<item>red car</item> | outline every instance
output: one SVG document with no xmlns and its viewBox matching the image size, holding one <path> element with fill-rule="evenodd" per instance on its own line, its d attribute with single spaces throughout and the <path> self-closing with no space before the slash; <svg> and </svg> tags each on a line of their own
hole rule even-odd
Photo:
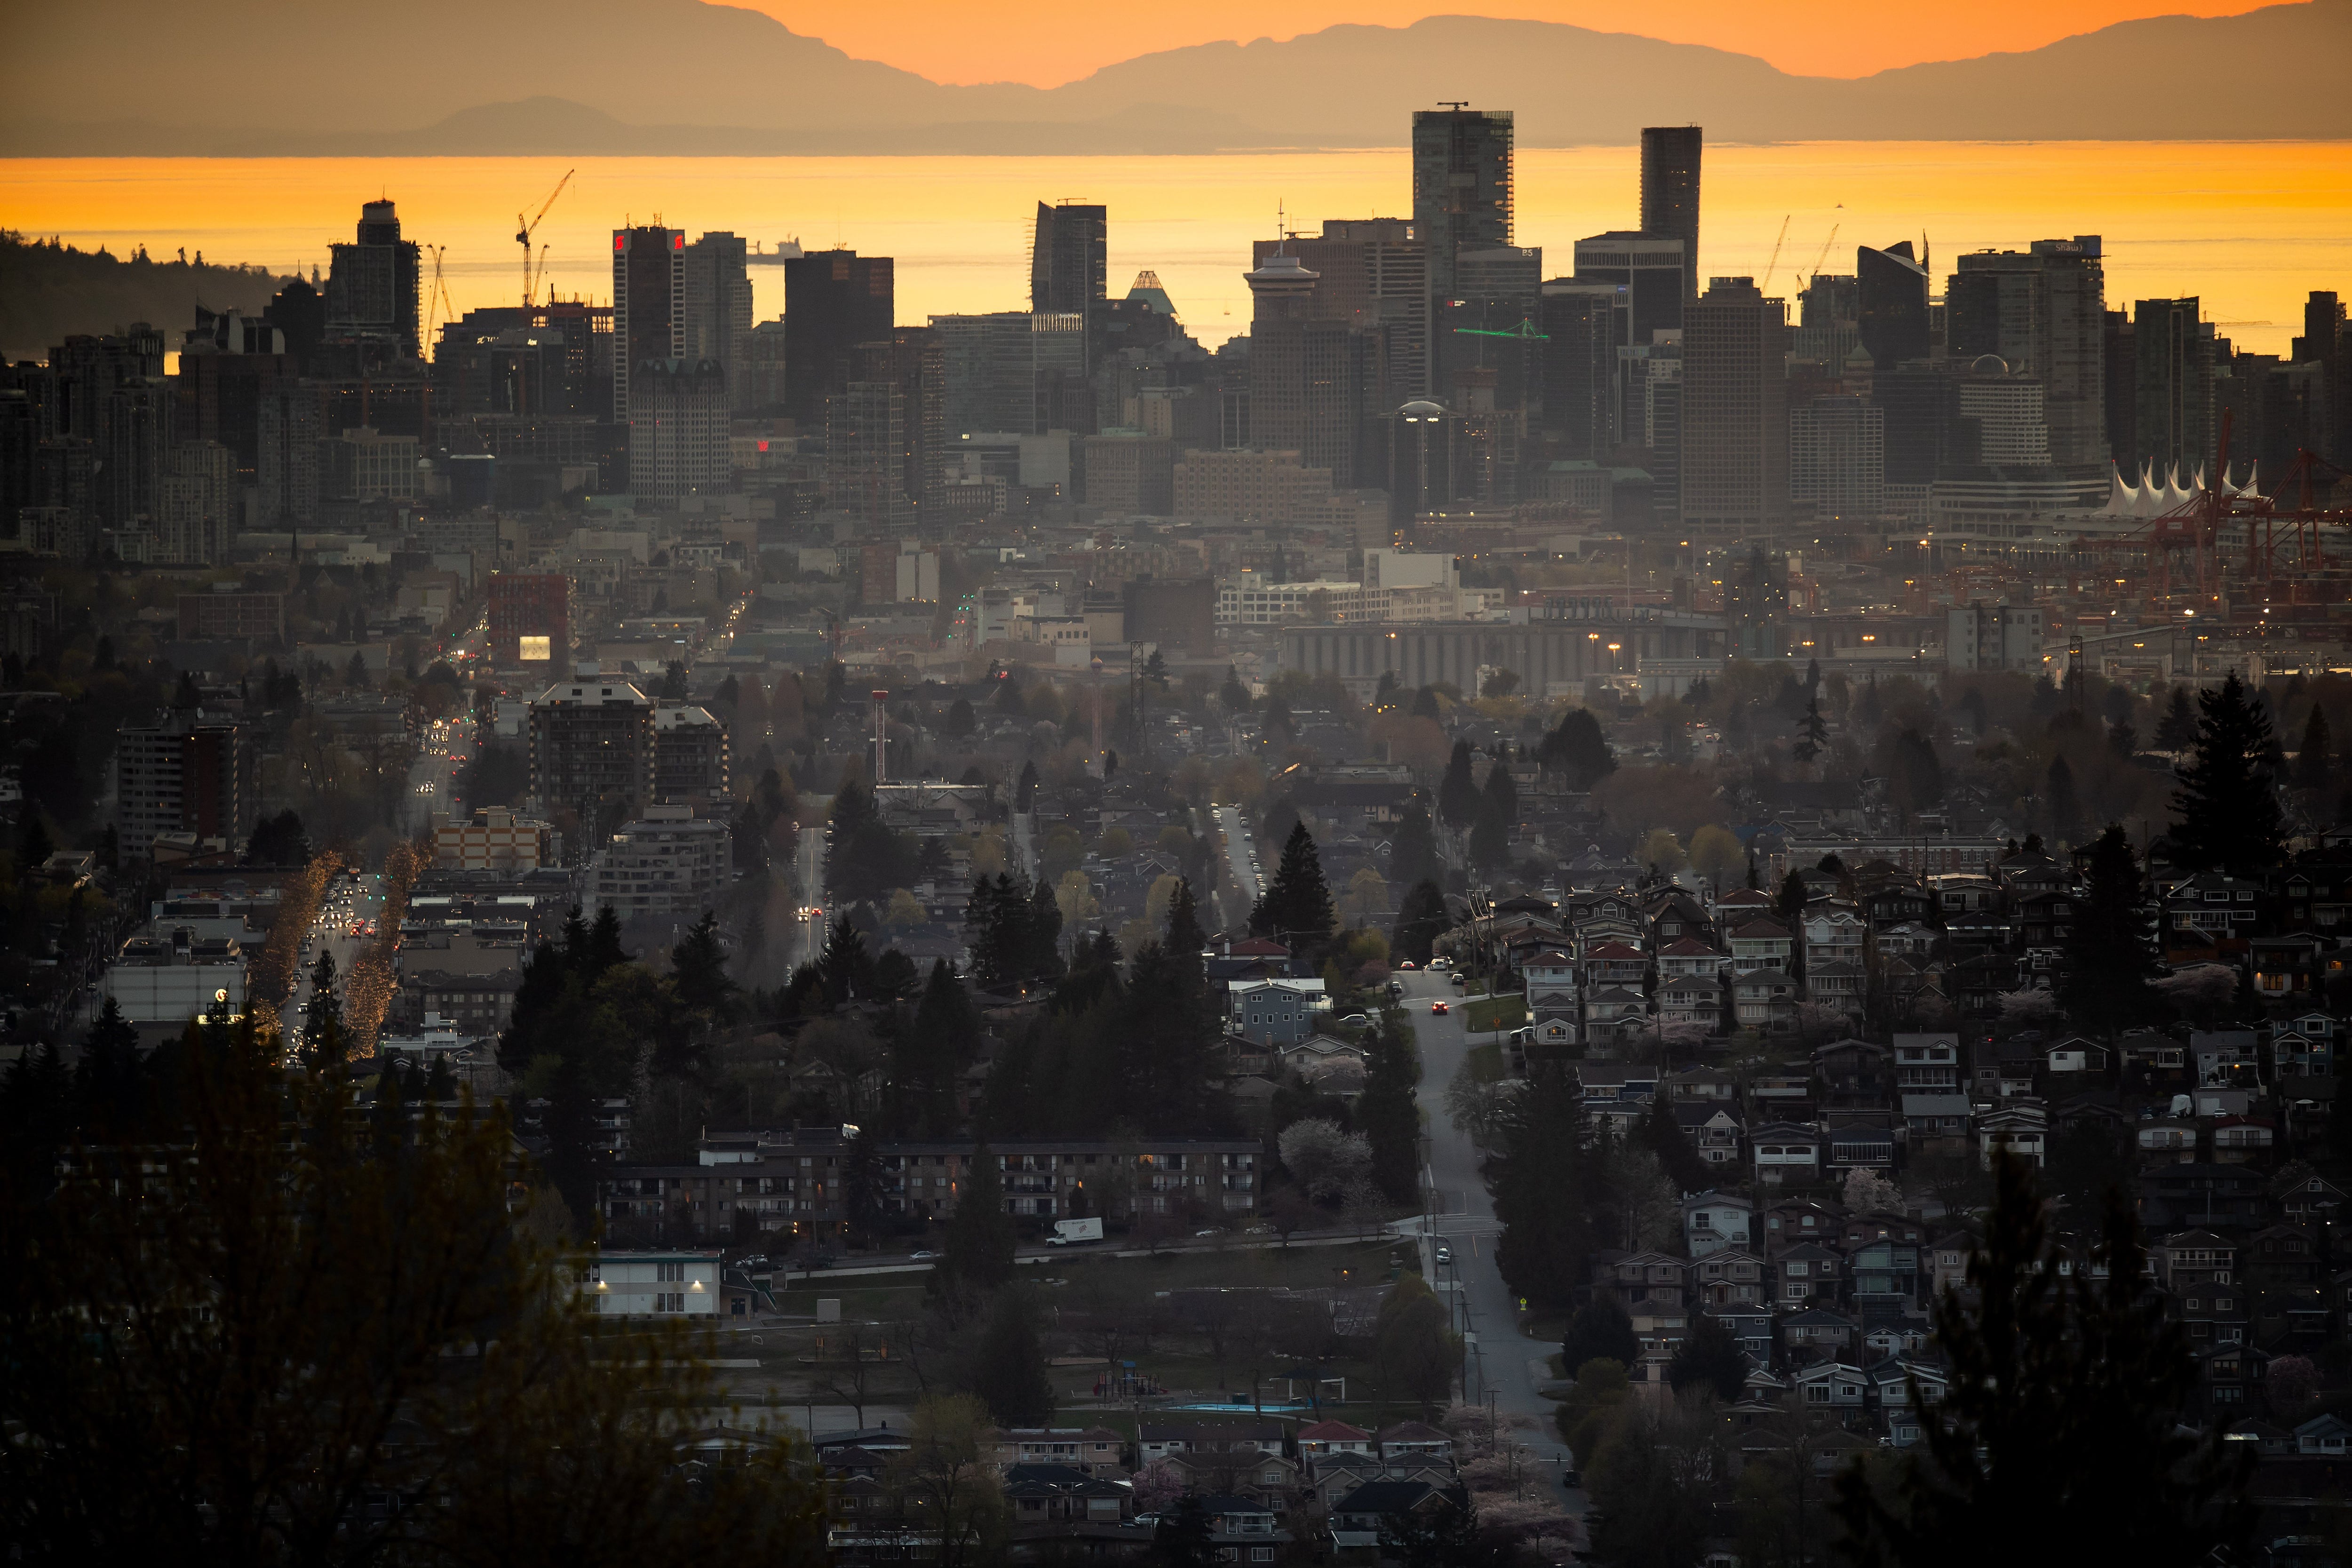
<svg viewBox="0 0 2352 1568">
<path fill-rule="evenodd" d="M 1418 965 L 1413 961 L 1404 961 L 1396 967 L 1401 971 L 1412 971 L 1417 969 Z"/>
<path fill-rule="evenodd" d="M 1448 1004 L 1442 1000 L 1432 1002 L 1431 1010 L 1432 1015 L 1447 1015 L 1449 1011 Z"/>
</svg>

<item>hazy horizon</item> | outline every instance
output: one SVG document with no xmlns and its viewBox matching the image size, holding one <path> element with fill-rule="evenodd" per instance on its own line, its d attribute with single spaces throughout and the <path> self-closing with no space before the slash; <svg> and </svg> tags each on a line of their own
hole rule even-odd
<svg viewBox="0 0 2352 1568">
<path fill-rule="evenodd" d="M 457 310 L 511 302 L 518 287 L 511 216 L 526 196 L 534 206 L 569 165 L 579 171 L 542 226 L 551 286 L 564 295 L 610 296 L 609 230 L 656 216 L 693 232 L 728 228 L 771 249 L 784 239 L 896 256 L 898 318 L 1027 308 L 1026 228 L 1035 200 L 1082 197 L 1110 205 L 1110 289 L 1122 295 L 1139 268 L 1157 271 L 1191 331 L 1210 343 L 1246 327 L 1249 242 L 1274 234 L 1278 203 L 1296 231 L 1316 232 L 1323 219 L 1409 213 L 1408 165 L 1393 150 L 1136 158 L 545 158 L 16 160 L 0 168 L 0 213 L 26 232 L 167 257 L 182 245 L 211 260 L 306 269 L 351 232 L 361 200 L 390 195 L 411 238 L 446 247 L 443 273 Z M 1854 246 L 1927 238 L 1938 283 L 1961 251 L 2089 232 L 2105 236 L 2109 300 L 2197 294 L 2241 347 L 2281 353 L 2299 325 L 2303 292 L 2352 269 L 2352 143 L 2013 144 L 1849 143 L 1709 147 L 1702 275 L 1764 275 L 1784 217 L 1789 221 L 1770 291 L 1789 296 L 1838 226 L 1822 271 L 1852 272 Z M 1545 247 L 1547 276 L 1569 273 L 1574 238 L 1635 222 L 1639 162 L 1626 147 L 1522 150 L 1518 157 L 1518 243 Z M 763 320 L 782 312 L 782 268 L 754 267 L 755 308 Z"/>
</svg>

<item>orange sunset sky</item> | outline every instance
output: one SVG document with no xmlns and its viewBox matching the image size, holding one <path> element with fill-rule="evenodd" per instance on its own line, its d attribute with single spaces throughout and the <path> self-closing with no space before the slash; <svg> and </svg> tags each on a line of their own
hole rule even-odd
<svg viewBox="0 0 2352 1568">
<path fill-rule="evenodd" d="M 1101 0 L 1017 0 L 1013 4 L 976 4 L 971 0 L 732 0 L 863 58 L 880 60 L 943 82 L 1018 81 L 1050 87 L 1140 54 L 1205 42 L 1289 37 L 1344 23 L 1402 26 L 1433 15 L 1462 14 L 1549 21 L 1696 44 L 1757 56 L 1790 73 L 1853 77 L 1907 64 L 2031 48 L 2123 20 L 2158 15 L 2231 16 L 2260 7 L 2253 0 L 2199 0 L 2185 5 L 2135 0 L 1969 0 L 1957 5 L 1873 0 L 1658 0 L 1639 8 L 1595 0 L 1500 0 L 1491 5 L 1433 5 L 1403 0 L 1181 0 L 1104 5 Z"/>
</svg>

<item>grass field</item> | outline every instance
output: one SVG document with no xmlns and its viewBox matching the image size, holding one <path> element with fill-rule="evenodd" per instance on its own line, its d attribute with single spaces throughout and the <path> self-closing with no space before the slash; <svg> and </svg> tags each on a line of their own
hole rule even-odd
<svg viewBox="0 0 2352 1568">
<path fill-rule="evenodd" d="M 1466 1027 L 1474 1031 L 1488 1031 L 1499 1028 L 1516 1028 L 1526 1023 L 1527 1012 L 1524 996 L 1507 995 L 1500 997 L 1481 997 L 1463 1004 L 1466 1017 Z"/>
</svg>

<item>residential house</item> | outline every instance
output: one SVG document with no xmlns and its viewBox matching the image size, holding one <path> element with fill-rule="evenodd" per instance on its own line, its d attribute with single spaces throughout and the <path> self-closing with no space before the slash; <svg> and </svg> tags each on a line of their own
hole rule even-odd
<svg viewBox="0 0 2352 1568">
<path fill-rule="evenodd" d="M 1808 1305 L 1832 1304 L 1842 1298 L 1844 1260 L 1835 1249 L 1818 1242 L 1806 1242 L 1783 1249 L 1773 1261 L 1778 1277 L 1776 1299 L 1782 1310 L 1800 1309 Z"/>
<path fill-rule="evenodd" d="M 1821 1180 L 1826 1163 L 1825 1137 L 1813 1128 L 1782 1121 L 1756 1127 L 1750 1133 L 1751 1162 L 1757 1182 L 1770 1186 L 1811 1184 Z"/>
<path fill-rule="evenodd" d="M 2079 1080 L 2105 1077 L 2112 1058 L 2112 1052 L 2105 1045 L 2077 1036 L 2072 1036 L 2044 1048 L 2042 1058 L 2043 1068 L 2053 1079 L 2063 1077 Z"/>
<path fill-rule="evenodd" d="M 1296 1043 L 1307 1038 L 1326 1016 L 1328 1002 L 1320 978 L 1271 978 L 1234 982 L 1227 986 L 1227 1033 L 1247 1039 L 1275 1045 Z"/>
<path fill-rule="evenodd" d="M 1419 1420 L 1404 1420 L 1381 1430 L 1378 1437 L 1379 1450 L 1384 1462 L 1391 1464 L 1446 1462 L 1454 1457 L 1454 1440 L 1443 1431 Z"/>
<path fill-rule="evenodd" d="M 1882 1119 L 1830 1127 L 1826 1134 L 1828 1168 L 1832 1176 L 1842 1179 L 1845 1172 L 1858 1168 L 1891 1174 L 1897 1168 L 1900 1137 L 1894 1127 Z"/>
<path fill-rule="evenodd" d="M 1120 1462 L 1124 1440 L 1116 1431 L 1098 1426 L 1085 1428 L 996 1428 L 990 1434 L 993 1463 L 1001 1468 L 1016 1465 L 1042 1465 L 1069 1468 L 1083 1475 L 1121 1477 L 1126 1473 Z"/>
<path fill-rule="evenodd" d="M 1809 906 L 1801 918 L 1806 966 L 1809 976 L 1819 963 L 1840 963 L 1862 964 L 1864 955 L 1865 921 L 1852 910 L 1832 903 Z"/>
<path fill-rule="evenodd" d="M 1573 957 L 1563 950 L 1549 947 L 1530 955 L 1521 968 L 1524 994 L 1536 1044 L 1568 1047 L 1580 1042 L 1580 1006 L 1577 968 Z"/>
<path fill-rule="evenodd" d="M 1832 1100 L 1883 1100 L 1889 1080 L 1889 1047 L 1860 1039 L 1847 1039 L 1817 1047 L 1810 1055 L 1814 1077 Z"/>
<path fill-rule="evenodd" d="M 1746 1195 L 1711 1191 L 1685 1196 L 1681 1202 L 1686 1252 L 1696 1260 L 1719 1250 L 1749 1247 L 1754 1226 L 1754 1205 Z"/>
<path fill-rule="evenodd" d="M 1720 1247 L 1695 1259 L 1688 1268 L 1695 1305 L 1717 1313 L 1726 1309 L 1770 1307 L 1771 1300 L 1768 1268 L 1759 1255 L 1740 1246 Z"/>
<path fill-rule="evenodd" d="M 1759 967 L 1736 973 L 1732 983 L 1733 1016 L 1737 1027 L 1763 1034 L 1784 1034 L 1793 1030 L 1797 1023 L 1798 984 L 1781 968 Z"/>
<path fill-rule="evenodd" d="M 1372 1455 L 1375 1450 L 1371 1434 L 1343 1421 L 1327 1419 L 1300 1429 L 1297 1436 L 1297 1446 L 1302 1458 L 1315 1461 L 1334 1454 Z"/>
<path fill-rule="evenodd" d="M 1812 1307 L 1778 1318 L 1775 1328 L 1780 1345 L 1791 1363 L 1837 1357 L 1840 1353 L 1853 1350 L 1859 1339 L 1859 1326 L 1853 1318 L 1825 1307 Z"/>
<path fill-rule="evenodd" d="M 1733 927 L 1729 933 L 1730 960 L 1735 977 L 1752 970 L 1768 967 L 1786 973 L 1791 966 L 1793 940 L 1788 928 L 1774 919 L 1756 919 Z"/>
<path fill-rule="evenodd" d="M 1859 1418 L 1867 1404 L 1869 1382 L 1860 1367 L 1840 1357 L 1830 1357 L 1801 1367 L 1790 1375 L 1801 1405 L 1809 1411 L 1825 1411 L 1840 1418 Z"/>
<path fill-rule="evenodd" d="M 1184 1455 L 1216 1455 L 1282 1451 L 1284 1432 L 1280 1424 L 1273 1421 L 1250 1421 L 1227 1424 L 1142 1422 L 1138 1426 L 1137 1451 L 1141 1463 Z"/>
<path fill-rule="evenodd" d="M 1912 1150 L 1925 1152 L 1957 1150 L 1969 1135 L 1971 1107 L 1965 1093 L 1904 1093 L 1900 1098 L 1901 1111 Z"/>
<path fill-rule="evenodd" d="M 1367 1483 L 1332 1505 L 1328 1523 L 1332 1544 L 1342 1552 L 1378 1552 L 1384 1531 L 1409 1517 L 1426 1517 L 1442 1509 L 1466 1510 L 1468 1498 L 1458 1487 L 1441 1488 L 1425 1481 L 1379 1480 Z"/>
<path fill-rule="evenodd" d="M 1903 1092 L 1950 1093 L 1960 1090 L 1958 1039 L 1957 1033 L 1896 1033 L 1892 1048 L 1895 1088 Z"/>
<path fill-rule="evenodd" d="M 1978 1120 L 1977 1133 L 1980 1165 L 1990 1170 L 1996 1156 L 2003 1154 L 2027 1162 L 2038 1168 L 2045 1163 L 2048 1120 L 2046 1110 L 2038 1106 L 2021 1104 L 1992 1110 Z"/>
<path fill-rule="evenodd" d="M 1683 1100 L 1672 1102 L 1671 1110 L 1684 1136 L 1689 1141 L 1701 1161 L 1712 1167 L 1727 1167 L 1738 1164 L 1745 1130 L 1733 1107 L 1707 1101 Z"/>
<path fill-rule="evenodd" d="M 1837 1216 L 1824 1205 L 1803 1199 L 1777 1203 L 1763 1211 L 1761 1231 L 1767 1258 L 1775 1258 L 1789 1247 L 1833 1238 L 1839 1234 Z"/>
<path fill-rule="evenodd" d="M 1818 964 L 1810 963 L 1804 979 L 1809 999 L 1816 1005 L 1846 1015 L 1848 1018 L 1859 1023 L 1866 1005 L 1867 974 L 1862 963 L 1845 961 L 1825 961 Z"/>
</svg>

